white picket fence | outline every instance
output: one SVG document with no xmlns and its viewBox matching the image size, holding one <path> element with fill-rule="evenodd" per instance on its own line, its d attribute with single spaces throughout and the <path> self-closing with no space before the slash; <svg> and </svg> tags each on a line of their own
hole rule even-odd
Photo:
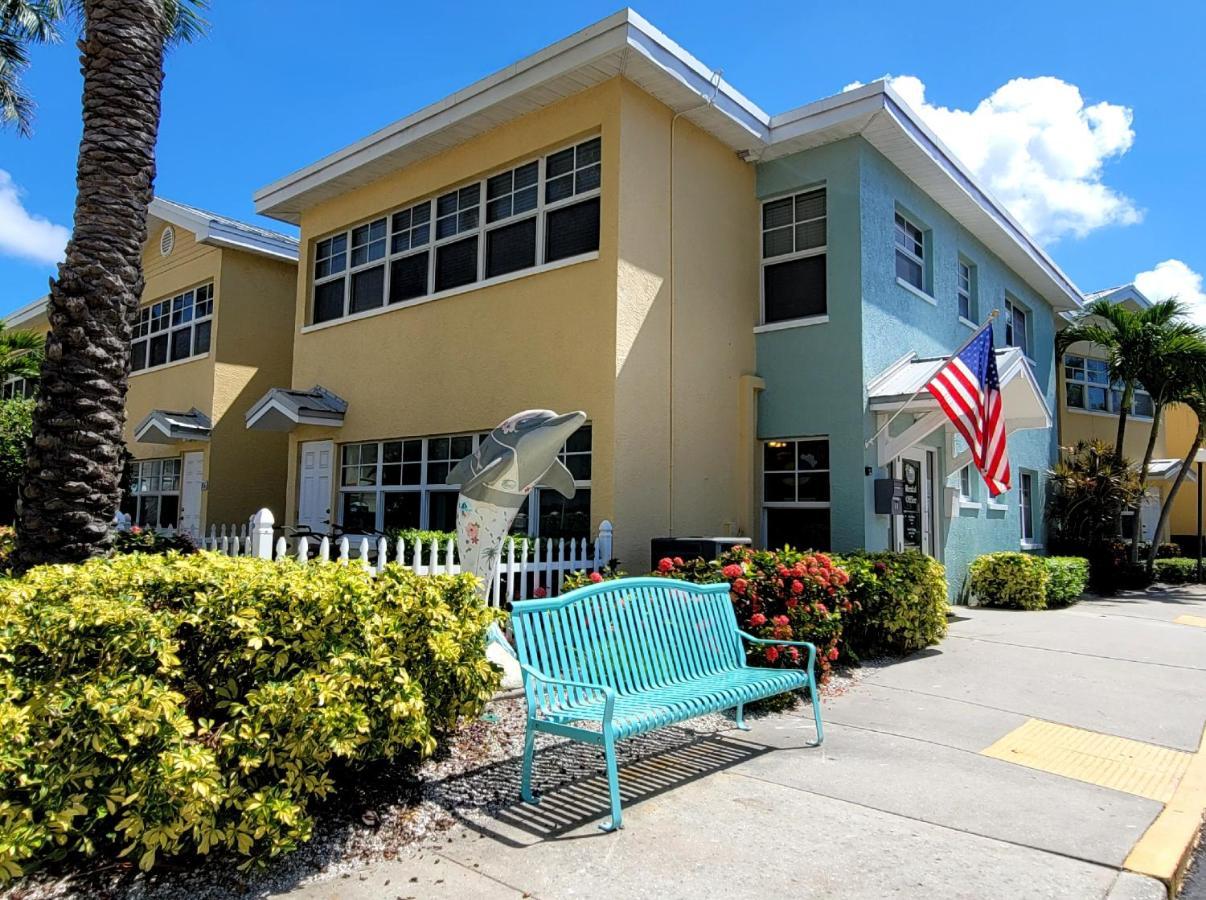
<svg viewBox="0 0 1206 900">
<path fill-rule="evenodd" d="M 392 542 L 384 538 L 319 538 L 274 536 L 274 518 L 269 510 L 261 509 L 245 525 L 211 525 L 208 533 L 196 539 L 200 549 L 232 556 L 252 556 L 273 560 L 293 559 L 303 563 L 322 562 L 361 565 L 377 573 L 390 562 L 399 563 L 421 575 L 458 574 L 460 569 L 454 540 L 407 543 L 403 538 Z M 505 602 L 560 594 L 566 575 L 578 571 L 601 571 L 611 559 L 614 529 L 609 521 L 602 521 L 594 541 L 556 539 L 520 538 L 507 542 L 489 594 L 491 604 L 497 606 Z"/>
</svg>

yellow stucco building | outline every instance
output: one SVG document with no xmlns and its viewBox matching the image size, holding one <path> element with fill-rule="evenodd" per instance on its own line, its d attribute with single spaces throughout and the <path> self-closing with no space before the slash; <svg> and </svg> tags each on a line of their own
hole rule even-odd
<svg viewBox="0 0 1206 900">
<path fill-rule="evenodd" d="M 148 239 L 143 249 L 144 287 L 140 317 L 134 329 L 124 435 L 132 461 L 123 509 L 137 524 L 198 534 L 212 524 L 243 524 L 259 507 L 281 508 L 285 502 L 285 436 L 247 431 L 241 416 L 253 399 L 291 372 L 292 336 L 282 324 L 292 320 L 296 278 L 296 242 L 293 238 L 157 197 L 148 210 Z M 49 329 L 44 297 L 6 317 L 6 326 L 43 332 Z M 9 384 L 8 393 L 23 391 L 23 385 Z"/>
</svg>

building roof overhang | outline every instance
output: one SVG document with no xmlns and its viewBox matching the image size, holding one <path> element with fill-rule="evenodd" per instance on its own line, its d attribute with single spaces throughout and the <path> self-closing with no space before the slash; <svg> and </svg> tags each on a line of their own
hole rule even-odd
<svg viewBox="0 0 1206 900">
<path fill-rule="evenodd" d="M 280 260 L 297 263 L 298 255 L 298 239 L 181 203 L 155 196 L 148 207 L 148 233 L 153 234 L 159 226 L 168 224 L 191 231 L 198 242 L 215 246 L 242 250 Z"/>
<path fill-rule="evenodd" d="M 143 443 L 168 444 L 182 442 L 207 441 L 211 438 L 212 424 L 209 418 L 195 407 L 187 412 L 175 412 L 157 409 L 151 411 L 135 428 L 134 435 L 136 440 Z"/>
<path fill-rule="evenodd" d="M 314 425 L 328 427 L 339 427 L 343 425 L 347 402 L 318 385 L 309 390 L 297 390 L 285 388 L 272 388 L 249 409 L 245 416 L 246 428 L 253 430 L 276 431 L 290 431 L 299 425 Z"/>
</svg>

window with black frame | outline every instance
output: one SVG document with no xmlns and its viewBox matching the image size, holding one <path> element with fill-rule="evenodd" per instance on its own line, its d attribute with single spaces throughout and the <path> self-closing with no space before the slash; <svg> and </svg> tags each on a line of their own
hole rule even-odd
<svg viewBox="0 0 1206 900">
<path fill-rule="evenodd" d="M 762 205 L 762 322 L 767 324 L 820 317 L 827 314 L 827 212 L 826 189 L 822 187 L 766 201 Z"/>
</svg>

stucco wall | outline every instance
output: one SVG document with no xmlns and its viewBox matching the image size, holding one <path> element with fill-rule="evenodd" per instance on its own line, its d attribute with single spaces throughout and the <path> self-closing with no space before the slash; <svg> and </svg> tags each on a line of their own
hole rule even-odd
<svg viewBox="0 0 1206 900">
<path fill-rule="evenodd" d="M 1191 447 L 1198 425 L 1197 418 L 1186 406 L 1174 405 L 1165 411 L 1163 429 L 1166 456 L 1183 459 Z M 1197 486 L 1195 482 L 1187 479 L 1183 484 L 1175 499 L 1171 516 L 1169 534 L 1174 535 L 1197 535 Z M 1197 468 L 1195 464 L 1190 471 L 1196 476 Z"/>
<path fill-rule="evenodd" d="M 637 572 L 648 560 L 650 538 L 664 535 L 749 534 L 753 530 L 748 499 L 748 449 L 752 436 L 741 428 L 742 377 L 755 371 L 753 329 L 758 317 L 757 216 L 753 168 L 701 130 L 634 86 L 623 81 L 621 128 L 619 247 L 616 299 L 615 441 L 617 553 Z M 671 182 L 673 186 L 673 232 L 671 228 Z"/>
<path fill-rule="evenodd" d="M 308 210 L 301 219 L 302 259 L 294 312 L 296 330 L 292 385 L 304 389 L 319 383 L 349 402 L 343 428 L 336 430 L 302 426 L 291 434 L 287 518 L 296 518 L 297 444 L 306 440 L 332 438 L 339 443 L 489 429 L 519 409 L 586 410 L 593 426 L 592 519 L 615 518 L 612 486 L 615 267 L 618 220 L 620 82 L 616 79 Z M 314 239 L 508 166 L 596 132 L 602 135 L 602 189 L 599 258 L 545 271 L 535 270 L 524 277 L 361 319 L 307 329 Z"/>
<path fill-rule="evenodd" d="M 860 233 L 860 186 L 858 141 L 851 139 L 757 166 L 757 197 L 760 201 L 824 183 L 827 190 L 827 280 L 828 322 L 757 334 L 757 371 L 767 384 L 758 401 L 758 439 L 828 435 L 830 441 L 831 491 L 831 540 L 836 550 L 863 546 L 863 429 L 862 348 L 859 335 L 862 328 Z M 757 212 L 752 226 L 757 241 L 761 238 Z M 760 450 L 756 449 L 754 463 L 757 471 L 761 470 Z M 754 251 L 756 261 L 760 252 L 756 243 Z"/>
<path fill-rule="evenodd" d="M 1054 315 L 1047 302 L 872 147 L 860 141 L 863 233 L 863 296 L 864 302 L 863 371 L 864 383 L 911 349 L 923 357 L 946 356 L 971 335 L 973 329 L 959 321 L 956 292 L 957 262 L 960 254 L 977 267 L 978 321 L 982 321 L 994 307 L 1002 312 L 993 329 L 996 347 L 1005 346 L 1004 304 L 1007 294 L 1029 310 L 1031 354 L 1034 374 L 1053 416 L 1055 411 Z M 1013 432 L 1007 440 L 1014 488 L 996 500 L 1006 508 L 963 509 L 948 518 L 949 507 L 941 493 L 936 510 L 939 536 L 953 597 L 961 591 L 969 562 L 983 553 L 1020 548 L 1018 489 L 1021 469 L 1034 474 L 1035 540 L 1041 545 L 1045 538 L 1041 512 L 1046 490 L 1046 472 L 1058 452 L 1057 431 L 1053 428 Z M 894 218 L 898 203 L 931 232 L 932 305 L 898 284 L 895 273 Z M 866 544 L 869 548 L 889 546 L 889 517 L 873 515 L 872 479 L 865 479 Z M 939 483 L 956 489 L 958 474 L 948 472 L 950 444 L 936 434 L 930 444 L 944 447 L 937 455 Z M 979 500 L 987 500 L 987 490 L 977 475 Z M 866 455 L 866 465 L 876 464 L 872 447 Z M 867 415 L 865 427 L 870 436 L 874 417 Z"/>
<path fill-rule="evenodd" d="M 1059 380 L 1059 424 L 1060 446 L 1069 447 L 1082 440 L 1100 440 L 1112 445 L 1116 442 L 1118 418 L 1116 414 L 1087 411 L 1067 406 L 1063 365 L 1057 365 L 1057 376 Z M 1132 415 L 1128 417 L 1126 433 L 1124 439 L 1124 456 L 1137 464 L 1143 457 L 1151 432 L 1151 419 Z M 1099 359 L 1105 358 L 1086 343 L 1076 343 L 1069 349 L 1068 353 Z M 1167 456 L 1165 431 L 1162 427 L 1158 435 L 1153 458 L 1163 458 Z"/>
</svg>

